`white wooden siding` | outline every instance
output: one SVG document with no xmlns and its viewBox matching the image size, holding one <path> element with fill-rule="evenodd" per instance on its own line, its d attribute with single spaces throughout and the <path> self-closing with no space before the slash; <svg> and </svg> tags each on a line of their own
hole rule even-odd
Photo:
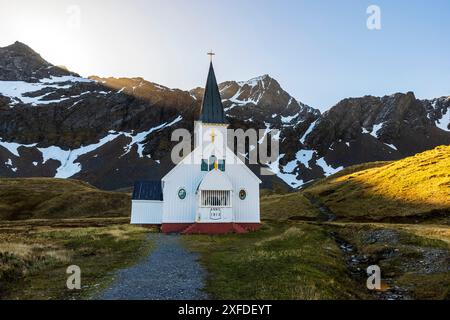
<svg viewBox="0 0 450 320">
<path fill-rule="evenodd" d="M 163 197 L 164 197 L 163 214 L 163 223 L 190 223 L 195 221 L 196 214 L 196 210 L 198 207 L 198 199 L 196 194 L 197 188 L 206 173 L 200 170 L 200 165 L 192 164 L 183 164 L 182 170 L 177 170 L 174 174 L 169 176 L 164 182 Z M 178 190 L 183 187 L 186 191 L 186 195 L 185 199 L 180 199 L 178 196 Z"/>
<path fill-rule="evenodd" d="M 233 210 L 234 222 L 251 223 L 260 223 L 259 189 L 259 185 L 258 181 L 252 178 L 249 171 L 241 165 L 237 164 L 230 164 L 226 169 L 231 181 L 232 181 L 234 191 L 232 197 Z M 239 197 L 239 192 L 242 188 L 246 191 L 246 197 L 243 201 Z"/>
<path fill-rule="evenodd" d="M 132 200 L 131 224 L 162 224 L 163 206 L 163 201 L 145 200 Z"/>
</svg>

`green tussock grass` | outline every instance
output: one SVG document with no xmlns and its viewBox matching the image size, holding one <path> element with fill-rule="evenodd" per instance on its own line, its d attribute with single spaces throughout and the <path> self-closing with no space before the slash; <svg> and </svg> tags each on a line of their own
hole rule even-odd
<svg viewBox="0 0 450 320">
<path fill-rule="evenodd" d="M 202 254 L 202 262 L 207 268 L 210 273 L 206 289 L 215 299 L 288 299 L 292 300 L 343 299 L 362 298 L 364 294 L 355 289 L 357 285 L 348 277 L 341 252 L 334 241 L 324 229 L 319 226 L 303 223 L 270 222 L 264 224 L 263 228 L 259 231 L 247 234 L 211 236 L 206 235 L 184 236 L 184 241 L 189 248 Z"/>
<path fill-rule="evenodd" d="M 131 198 L 130 194 L 102 191 L 92 186 L 87 183 L 75 180 L 65 179 L 43 178 L 22 178 L 16 179 L 0 178 L 0 220 L 38 219 L 96 217 L 106 217 L 129 216 L 130 212 Z"/>
<path fill-rule="evenodd" d="M 283 220 L 294 219 L 303 220 L 314 219 L 318 216 L 317 210 L 302 193 L 295 192 L 286 194 L 265 196 L 261 198 L 260 208 L 262 219 L 269 220 Z"/>
</svg>

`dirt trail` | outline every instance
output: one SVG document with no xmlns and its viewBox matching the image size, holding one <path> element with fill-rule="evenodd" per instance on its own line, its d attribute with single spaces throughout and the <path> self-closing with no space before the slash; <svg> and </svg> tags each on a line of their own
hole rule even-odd
<svg viewBox="0 0 450 320">
<path fill-rule="evenodd" d="M 149 241 L 155 241 L 156 247 L 151 251 L 149 255 L 136 265 L 119 271 L 110 287 L 100 294 L 96 299 L 114 300 L 118 299 L 127 300 L 133 299 L 166 300 L 192 300 L 207 299 L 207 295 L 203 290 L 206 274 L 202 267 L 198 261 L 198 255 L 189 251 L 181 245 L 179 235 L 169 235 L 153 233 L 149 235 Z"/>
</svg>

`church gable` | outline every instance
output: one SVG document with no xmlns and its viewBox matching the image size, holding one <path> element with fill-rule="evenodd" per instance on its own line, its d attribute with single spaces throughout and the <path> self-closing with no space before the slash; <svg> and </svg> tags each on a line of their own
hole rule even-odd
<svg viewBox="0 0 450 320">
<path fill-rule="evenodd" d="M 249 175 L 251 178 L 258 182 L 258 184 L 262 183 L 262 182 L 258 176 L 252 171 L 247 166 L 231 149 L 227 148 L 227 152 L 226 155 L 227 159 L 231 159 L 233 160 L 229 161 L 230 163 L 238 165 L 244 169 Z"/>
</svg>

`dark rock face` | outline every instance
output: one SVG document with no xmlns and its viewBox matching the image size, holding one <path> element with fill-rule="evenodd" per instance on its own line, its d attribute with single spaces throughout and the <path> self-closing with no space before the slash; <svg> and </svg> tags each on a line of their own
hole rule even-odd
<svg viewBox="0 0 450 320">
<path fill-rule="evenodd" d="M 198 119 L 203 92 L 202 88 L 185 91 L 169 88 L 138 78 L 81 78 L 75 73 L 53 66 L 24 44 L 17 43 L 0 49 L 0 177 L 52 176 L 82 179 L 102 188 L 115 189 L 130 187 L 135 180 L 159 179 L 173 167 L 170 157 L 171 149 L 177 142 L 171 141 L 171 132 L 178 127 L 193 131 L 193 122 Z M 260 129 L 267 133 L 270 129 L 279 129 L 280 156 L 278 165 L 273 165 L 272 169 L 280 168 L 277 176 L 262 176 L 263 187 L 270 188 L 273 182 L 281 183 L 280 178 L 293 187 L 334 172 L 345 166 L 368 161 L 397 159 L 443 144 L 450 144 L 450 99 L 445 97 L 428 101 L 417 100 L 412 93 L 394 95 L 381 98 L 368 96 L 343 100 L 322 115 L 319 111 L 301 103 L 284 91 L 275 79 L 266 75 L 243 82 L 227 81 L 219 85 L 226 114 L 231 128 Z M 252 171 L 259 172 L 259 166 L 251 166 Z"/>
<path fill-rule="evenodd" d="M 30 82 L 36 82 L 40 79 L 47 78 L 54 76 L 77 75 L 60 67 L 54 66 L 46 61 L 38 54 L 25 44 L 16 41 L 14 44 L 6 47 L 0 48 L 0 80 L 11 81 L 16 81 L 18 80 Z"/>
<path fill-rule="evenodd" d="M 323 115 L 311 133 L 306 139 L 307 147 L 317 150 L 330 164 L 347 166 L 364 162 L 382 160 L 393 160 L 405 157 L 444 144 L 450 144 L 450 132 L 436 127 L 436 121 L 442 118 L 443 109 L 450 111 L 448 101 L 445 107 L 442 102 L 443 98 L 430 102 L 416 99 L 412 91 L 405 94 L 400 93 L 380 98 L 368 96 L 361 98 L 346 99 L 340 102 Z"/>
</svg>

